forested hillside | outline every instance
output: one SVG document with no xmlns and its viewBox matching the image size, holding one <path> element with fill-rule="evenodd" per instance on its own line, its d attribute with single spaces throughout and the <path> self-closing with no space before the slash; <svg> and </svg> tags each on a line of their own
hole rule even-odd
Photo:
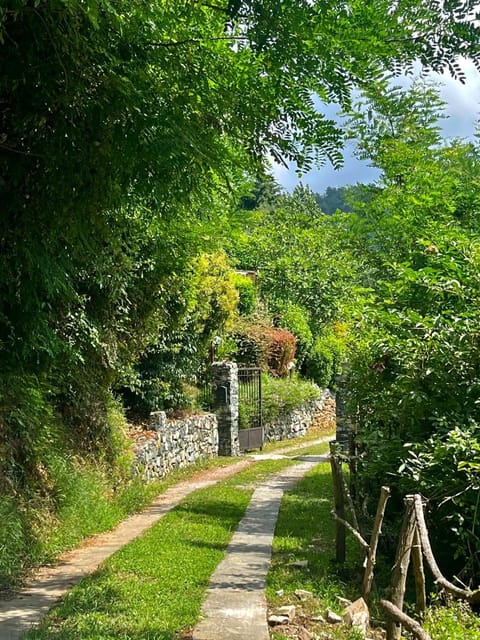
<svg viewBox="0 0 480 640">
<path fill-rule="evenodd" d="M 480 575 L 478 508 L 479 460 L 478 261 L 479 147 L 459 141 L 443 144 L 435 124 L 442 108 L 432 88 L 415 87 L 409 92 L 391 91 L 385 77 L 411 69 L 414 64 L 462 77 L 457 55 L 478 61 L 479 34 L 473 20 L 474 3 L 361 1 L 349 3 L 276 0 L 241 1 L 5 0 L 0 8 L 0 364 L 0 587 L 14 584 L 28 563 L 44 560 L 70 544 L 64 539 L 48 547 L 49 536 L 81 504 L 119 497 L 127 511 L 129 476 L 120 427 L 126 409 L 141 417 L 153 409 L 177 409 L 195 405 L 195 378 L 207 359 L 212 337 L 223 335 L 223 355 L 234 355 L 233 336 L 261 322 L 288 330 L 297 338 L 297 370 L 326 386 L 342 367 L 347 376 L 362 449 L 358 490 L 368 496 L 385 474 L 391 474 L 400 494 L 415 484 L 431 499 L 438 531 L 448 528 L 458 570 L 466 582 Z M 348 135 L 358 138 L 362 154 L 383 171 L 378 184 L 350 190 L 349 213 L 325 216 L 307 189 L 287 195 L 268 177 L 268 163 L 294 160 L 301 170 L 342 161 L 341 146 Z M 315 110 L 316 97 L 353 115 L 347 132 Z M 257 271 L 256 289 L 237 273 L 238 269 Z M 365 106 L 351 104 L 354 89 L 365 94 Z"/>
</svg>

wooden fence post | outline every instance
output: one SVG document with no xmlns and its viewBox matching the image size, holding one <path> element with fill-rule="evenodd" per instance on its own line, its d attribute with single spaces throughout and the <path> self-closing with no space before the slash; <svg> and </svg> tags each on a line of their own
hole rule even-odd
<svg viewBox="0 0 480 640">
<path fill-rule="evenodd" d="M 339 519 L 345 520 L 345 507 L 343 489 L 343 473 L 341 463 L 337 455 L 339 446 L 335 441 L 330 442 L 330 460 L 332 473 L 334 500 L 334 510 Z M 337 519 L 336 522 L 336 561 L 340 563 L 344 563 L 346 554 L 346 533 L 344 525 Z"/>
<path fill-rule="evenodd" d="M 416 597 L 416 610 L 420 613 L 425 611 L 427 606 L 426 597 L 425 576 L 421 543 L 418 527 L 417 525 L 414 536 L 412 550 L 412 565 L 415 579 Z"/>
<path fill-rule="evenodd" d="M 398 545 L 390 592 L 390 602 L 402 612 L 407 575 L 410 559 L 413 540 L 416 528 L 416 518 L 414 506 L 414 496 L 409 495 L 404 500 L 405 508 L 405 512 L 400 535 L 400 540 Z M 387 626 L 387 640 L 400 640 L 401 636 L 401 624 L 390 617 Z"/>
<path fill-rule="evenodd" d="M 365 601 L 368 602 L 374 575 L 374 569 L 376 562 L 376 556 L 379 538 L 381 533 L 381 528 L 383 521 L 387 501 L 390 495 L 390 490 L 387 486 L 382 486 L 370 541 L 367 560 L 362 587 L 362 594 Z"/>
</svg>

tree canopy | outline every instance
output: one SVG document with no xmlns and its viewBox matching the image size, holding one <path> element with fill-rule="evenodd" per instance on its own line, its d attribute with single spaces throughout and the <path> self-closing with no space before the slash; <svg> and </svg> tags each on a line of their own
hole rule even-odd
<svg viewBox="0 0 480 640">
<path fill-rule="evenodd" d="M 151 353 L 167 362 L 176 351 L 199 353 L 211 333 L 226 321 L 234 297 L 206 288 L 204 306 L 198 281 L 203 255 L 209 255 L 219 281 L 228 270 L 218 252 L 230 220 L 233 196 L 245 195 L 245 183 L 272 157 L 279 162 L 294 160 L 303 171 L 328 160 L 339 166 L 344 132 L 317 110 L 316 101 L 334 102 L 349 111 L 354 89 L 374 89 L 385 75 L 408 70 L 419 60 L 426 68 L 463 75 L 456 58 L 461 55 L 479 63 L 479 33 L 475 21 L 476 3 L 471 1 L 355 0 L 344 2 L 322 0 L 5 0 L 0 7 L 0 200 L 2 204 L 0 242 L 0 489 L 11 496 L 30 489 L 33 496 L 43 495 L 39 487 L 55 487 L 53 452 L 74 444 L 86 455 L 100 452 L 108 458 L 108 405 L 112 391 L 126 384 Z M 323 303 L 311 277 L 295 301 L 280 291 L 277 298 L 302 306 L 308 298 Z M 272 245 L 265 242 L 277 269 L 293 284 L 297 268 L 277 260 Z M 199 328 L 199 342 L 185 340 L 185 328 Z M 295 228 L 295 241 L 310 240 L 314 232 Z M 288 225 L 288 206 L 280 225 Z M 318 250 L 328 255 L 328 248 L 319 242 Z"/>
</svg>

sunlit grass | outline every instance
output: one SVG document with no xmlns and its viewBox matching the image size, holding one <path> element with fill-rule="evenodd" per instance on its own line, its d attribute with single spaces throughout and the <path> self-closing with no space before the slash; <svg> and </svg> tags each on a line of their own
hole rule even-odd
<svg viewBox="0 0 480 640">
<path fill-rule="evenodd" d="M 79 544 L 87 537 L 112 529 L 124 518 L 147 507 L 155 497 L 163 493 L 171 486 L 204 470 L 223 467 L 239 460 L 237 458 L 214 458 L 199 461 L 191 466 L 173 471 L 165 478 L 147 483 L 139 478 L 120 486 L 116 492 L 111 491 L 108 480 L 100 470 L 90 469 L 66 469 L 70 477 L 62 483 L 66 486 L 64 501 L 56 515 L 56 519 L 49 528 L 38 532 L 41 543 L 40 561 L 51 560 L 62 552 L 73 548 Z"/>
<path fill-rule="evenodd" d="M 329 441 L 323 442 L 319 444 L 307 447 L 302 447 L 289 452 L 288 456 L 293 456 L 300 455 L 298 456 L 311 455 L 325 455 L 329 453 Z"/>
<path fill-rule="evenodd" d="M 321 438 L 335 438 L 335 430 L 312 429 L 304 436 L 297 438 L 265 443 L 263 448 L 263 452 L 268 453 L 275 452 L 281 449 L 299 446 L 303 450 L 302 446 Z"/>
<path fill-rule="evenodd" d="M 289 460 L 261 461 L 233 477 L 212 487 L 192 493 L 176 508 L 140 537 L 115 554 L 92 576 L 79 583 L 67 596 L 64 602 L 49 614 L 39 629 L 25 635 L 30 640 L 112 640 L 116 638 L 142 640 L 173 640 L 183 630 L 188 630 L 198 619 L 201 604 L 212 573 L 224 555 L 226 546 L 249 502 L 254 486 L 273 473 L 292 464 Z"/>
<path fill-rule="evenodd" d="M 361 574 L 362 559 L 356 544 L 352 540 L 347 540 L 347 562 L 344 567 L 335 564 L 335 523 L 330 513 L 332 506 L 332 483 L 329 463 L 322 463 L 309 472 L 293 489 L 284 496 L 276 528 L 271 569 L 267 577 L 267 596 L 271 606 L 276 606 L 293 603 L 307 616 L 324 615 L 327 607 L 341 614 L 342 608 L 337 599 L 337 595 L 355 600 L 357 598 Z M 323 633 L 328 628 L 329 638 L 353 639 L 352 630 L 340 625 L 323 627 L 320 622 L 316 628 Z M 313 598 L 301 603 L 295 595 L 295 589 L 303 589 L 313 593 Z M 299 560 L 306 560 L 308 564 L 307 568 L 296 568 L 293 563 Z M 280 640 L 283 636 L 273 633 L 274 640 Z M 283 595 L 276 595 L 279 590 L 283 590 Z"/>
<path fill-rule="evenodd" d="M 474 614 L 470 608 L 466 603 L 458 601 L 451 601 L 447 607 L 441 605 L 437 606 L 433 606 L 428 609 L 425 620 L 425 628 L 431 635 L 434 640 L 478 640 L 480 637 L 480 617 Z"/>
</svg>

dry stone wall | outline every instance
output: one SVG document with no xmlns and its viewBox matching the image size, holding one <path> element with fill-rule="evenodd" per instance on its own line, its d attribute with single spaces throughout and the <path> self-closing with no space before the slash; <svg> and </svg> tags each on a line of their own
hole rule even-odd
<svg viewBox="0 0 480 640">
<path fill-rule="evenodd" d="M 206 459 L 222 455 L 238 455 L 238 433 L 236 401 L 237 388 L 235 381 L 221 388 L 225 396 L 217 409 L 218 415 L 208 413 L 195 415 L 179 420 L 167 420 L 165 413 L 161 411 L 150 414 L 149 436 L 137 443 L 134 460 L 132 467 L 134 475 L 139 475 L 146 480 L 165 477 L 172 470 L 192 464 L 201 459 Z M 280 417 L 274 421 L 264 425 L 264 442 L 292 439 L 306 434 L 320 412 L 324 409 L 326 401 L 332 396 L 329 390 L 324 390 L 318 400 L 310 402 Z"/>
<path fill-rule="evenodd" d="M 158 478 L 162 478 L 172 470 L 192 464 L 198 460 L 218 456 L 218 432 L 217 419 L 214 414 L 207 414 L 195 415 L 184 419 L 167 421 L 165 412 L 155 412 L 151 414 L 149 428 L 157 432 L 145 442 L 138 446 L 133 464 L 133 474 L 142 476 L 146 481 Z"/>
<path fill-rule="evenodd" d="M 300 407 L 280 416 L 275 420 L 264 425 L 264 438 L 265 442 L 284 440 L 300 437 L 306 435 L 318 412 L 323 410 L 326 400 L 333 396 L 327 388 L 322 393 L 318 400 L 311 401 Z"/>
</svg>

